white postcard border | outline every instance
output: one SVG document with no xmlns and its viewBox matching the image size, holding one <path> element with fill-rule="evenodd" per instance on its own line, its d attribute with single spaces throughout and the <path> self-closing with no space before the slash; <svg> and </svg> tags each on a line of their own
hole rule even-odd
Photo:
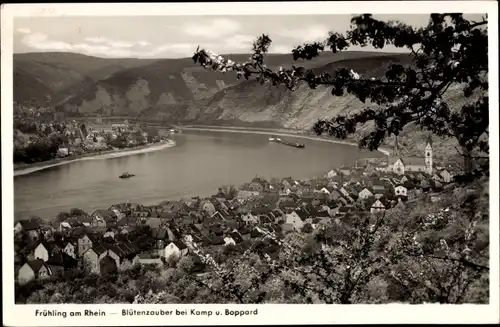
<svg viewBox="0 0 500 327">
<path fill-rule="evenodd" d="M 257 305 L 71 305 L 14 305 L 13 236 L 13 195 L 12 127 L 13 81 L 12 71 L 13 35 L 13 17 L 23 17 L 38 16 L 51 17 L 63 15 L 70 16 L 127 16 L 150 15 L 262 15 L 321 14 L 351 14 L 363 12 L 409 14 L 440 12 L 488 13 L 489 19 L 490 118 L 491 180 L 498 181 L 498 132 L 498 5 L 496 1 L 435 1 L 361 2 L 347 2 L 241 3 L 111 4 L 42 4 L 2 5 L 1 21 L 2 95 L 2 203 L 3 309 L 4 325 L 12 326 L 89 325 L 107 326 L 112 325 L 171 324 L 182 325 L 205 324 L 300 324 L 347 323 L 485 323 L 499 322 L 499 221 L 498 208 L 499 190 L 498 183 L 490 183 L 490 249 L 490 305 L 351 305 L 347 306 L 331 305 L 281 305 L 277 304 Z M 213 310 L 211 317 L 191 315 L 152 316 L 122 316 L 122 310 Z M 258 310 L 258 314 L 240 317 L 214 314 L 216 310 L 227 310 Z M 36 310 L 55 310 L 68 313 L 68 317 L 35 317 Z M 85 316 L 69 317 L 70 312 L 82 312 L 86 310 L 105 311 L 108 315 L 93 317 Z"/>
</svg>

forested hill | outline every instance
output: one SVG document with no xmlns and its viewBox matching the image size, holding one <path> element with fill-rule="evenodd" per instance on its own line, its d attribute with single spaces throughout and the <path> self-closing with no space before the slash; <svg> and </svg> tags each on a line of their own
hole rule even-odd
<svg viewBox="0 0 500 327">
<path fill-rule="evenodd" d="M 304 87 L 294 94 L 278 88 L 261 87 L 256 81 L 238 80 L 234 74 L 223 74 L 207 71 L 195 64 L 190 58 L 153 60 L 139 59 L 106 59 L 70 53 L 30 53 L 15 55 L 14 63 L 15 101 L 19 103 L 50 104 L 72 116 L 90 115 L 144 117 L 166 121 L 194 121 L 202 123 L 218 122 L 235 124 L 244 123 L 290 127 L 307 126 L 318 117 L 360 107 L 353 98 L 332 98 L 327 89 L 310 90 Z M 343 52 L 336 54 L 326 53 L 311 61 L 295 62 L 290 54 L 270 54 L 266 60 L 270 69 L 280 66 L 287 67 L 297 64 L 323 71 L 328 71 L 340 67 L 351 68 L 364 74 L 381 75 L 389 63 L 410 63 L 410 57 L 405 54 L 394 54 L 367 52 Z M 246 53 L 226 56 L 236 61 L 243 61 L 249 58 Z"/>
</svg>

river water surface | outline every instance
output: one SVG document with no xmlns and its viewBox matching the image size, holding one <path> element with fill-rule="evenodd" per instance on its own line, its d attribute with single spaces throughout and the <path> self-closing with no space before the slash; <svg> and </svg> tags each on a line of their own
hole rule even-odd
<svg viewBox="0 0 500 327">
<path fill-rule="evenodd" d="M 51 219 L 60 212 L 74 208 L 80 208 L 90 212 L 96 209 L 105 209 L 114 204 L 128 201 L 147 205 L 194 196 L 208 196 L 216 193 L 218 186 L 231 184 L 237 186 L 249 181 L 257 175 L 266 178 L 279 177 L 310 178 L 324 175 L 328 170 L 347 164 L 353 164 L 357 158 L 371 156 L 382 157 L 383 153 L 363 151 L 354 146 L 303 139 L 299 140 L 306 145 L 304 150 L 270 142 L 267 135 L 221 132 L 189 131 L 172 136 L 177 146 L 156 151 L 115 158 L 104 158 L 74 162 L 14 177 L 14 208 L 16 221 L 33 215 L 46 219 Z M 125 171 L 135 174 L 133 178 L 122 180 L 117 177 Z M 294 142 L 300 139 L 287 138 Z"/>
</svg>

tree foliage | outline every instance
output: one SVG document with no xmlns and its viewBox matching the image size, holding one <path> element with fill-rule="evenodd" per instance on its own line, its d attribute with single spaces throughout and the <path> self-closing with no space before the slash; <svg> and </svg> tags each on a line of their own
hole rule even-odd
<svg viewBox="0 0 500 327">
<path fill-rule="evenodd" d="M 364 212 L 353 212 L 343 217 L 325 218 L 311 226 L 310 233 L 296 232 L 284 233 L 257 224 L 247 240 L 234 246 L 208 246 L 196 243 L 185 233 L 184 243 L 189 247 L 189 254 L 162 266 L 134 264 L 130 262 L 121 262 L 119 273 L 106 276 L 87 275 L 78 271 L 65 271 L 65 275 L 21 286 L 16 284 L 16 303 L 239 303 L 244 304 L 273 303 L 315 303 L 340 304 L 401 302 L 414 304 L 429 303 L 487 303 L 489 294 L 489 182 L 484 178 L 439 194 L 442 201 L 432 203 L 426 199 L 407 203 L 406 207 L 374 215 Z M 155 247 L 150 227 L 144 224 L 127 236 L 144 251 L 150 251 Z"/>
<path fill-rule="evenodd" d="M 480 194 L 489 187 L 481 182 L 476 185 L 476 192 L 459 192 L 450 195 L 440 204 L 377 215 L 355 213 L 339 219 L 327 220 L 320 223 L 311 234 L 293 233 L 283 236 L 261 230 L 265 235 L 264 239 L 253 243 L 243 254 L 217 262 L 210 254 L 193 244 L 189 244 L 192 252 L 211 268 L 210 273 L 202 277 L 191 277 L 200 288 L 204 288 L 221 302 L 252 303 L 335 303 L 339 304 L 362 303 L 384 303 L 395 301 L 409 303 L 483 303 L 487 301 L 488 252 L 488 197 Z"/>
<path fill-rule="evenodd" d="M 462 14 L 430 14 L 429 22 L 425 27 L 417 28 L 395 21 L 386 22 L 375 19 L 369 14 L 354 16 L 351 21 L 351 28 L 344 34 L 332 32 L 324 42 L 317 42 L 298 46 L 291 52 L 294 60 L 309 60 L 328 50 L 334 53 L 345 50 L 352 46 L 372 46 L 380 50 L 389 45 L 406 49 L 413 58 L 413 64 L 407 67 L 397 64 L 389 65 L 384 76 L 368 78 L 345 68 L 340 68 L 331 74 L 297 66 L 273 70 L 267 67 L 264 61 L 272 42 L 268 35 L 262 35 L 254 42 L 249 62 L 236 63 L 208 50 L 198 48 L 192 59 L 207 69 L 223 72 L 236 72 L 238 78 L 250 79 L 254 77 L 263 84 L 282 85 L 295 91 L 300 82 L 305 82 L 312 89 L 325 85 L 330 88 L 333 96 L 353 95 L 366 105 L 366 109 L 346 115 L 339 115 L 328 120 L 320 120 L 314 126 L 314 131 L 318 134 L 326 133 L 337 138 L 344 139 L 353 134 L 364 124 L 373 123 L 372 131 L 363 135 L 359 141 L 359 145 L 373 150 L 378 148 L 387 137 L 400 134 L 405 126 L 414 124 L 439 136 L 456 138 L 460 147 L 460 152 L 465 158 L 465 168 L 469 171 L 473 169 L 474 150 L 488 154 L 488 143 L 483 138 L 488 135 L 488 50 L 487 19 L 478 22 L 466 20 Z M 470 100 L 460 108 L 456 108 L 443 97 L 448 89 L 457 85 L 461 87 L 464 96 Z"/>
</svg>

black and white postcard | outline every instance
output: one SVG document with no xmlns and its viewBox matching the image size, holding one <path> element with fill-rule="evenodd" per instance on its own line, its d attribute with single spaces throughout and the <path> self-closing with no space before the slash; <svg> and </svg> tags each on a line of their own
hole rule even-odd
<svg viewBox="0 0 500 327">
<path fill-rule="evenodd" d="M 140 325 L 351 323 L 434 323 L 499 322 L 498 108 L 498 4 L 492 1 L 329 2 L 43 4 L 2 5 L 2 232 L 4 324 L 11 326 Z"/>
</svg>

